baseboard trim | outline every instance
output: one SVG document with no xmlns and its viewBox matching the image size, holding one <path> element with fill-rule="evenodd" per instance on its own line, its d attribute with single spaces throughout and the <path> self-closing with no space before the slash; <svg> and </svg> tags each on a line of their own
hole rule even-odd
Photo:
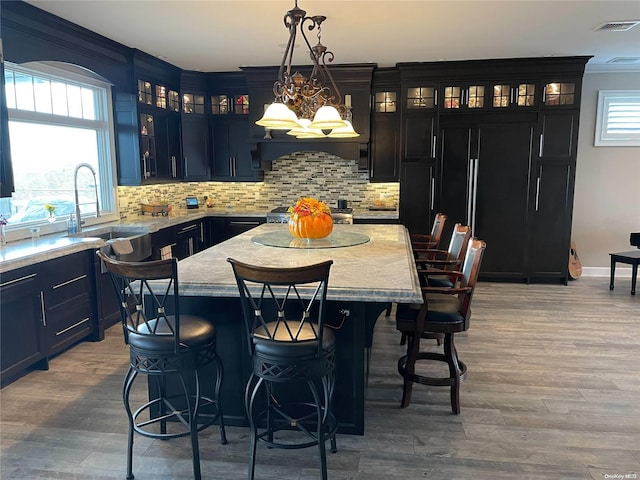
<svg viewBox="0 0 640 480">
<path fill-rule="evenodd" d="M 582 276 L 589 277 L 610 277 L 610 267 L 586 267 L 582 266 Z M 616 264 L 615 278 L 631 278 L 632 270 L 631 266 L 623 266 L 620 264 Z"/>
</svg>

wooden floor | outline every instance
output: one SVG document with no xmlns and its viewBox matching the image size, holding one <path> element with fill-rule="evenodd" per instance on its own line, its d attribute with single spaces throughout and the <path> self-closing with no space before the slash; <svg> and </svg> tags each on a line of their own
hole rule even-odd
<svg viewBox="0 0 640 480">
<path fill-rule="evenodd" d="M 582 278 L 566 286 L 480 283 L 474 299 L 471 330 L 456 337 L 459 353 L 470 369 L 461 391 L 462 414 L 451 415 L 446 387 L 415 386 L 411 407 L 400 410 L 401 382 L 395 366 L 402 351 L 392 317 L 379 319 L 376 329 L 367 403 L 366 434 L 362 436 L 338 436 L 338 453 L 328 455 L 330 480 L 498 479 L 562 480 L 577 479 L 640 479 L 640 295 L 630 296 L 630 279 L 618 279 L 615 291 L 608 290 L 608 278 Z M 119 327 L 114 327 L 102 343 L 82 343 L 51 361 L 50 371 L 36 371 L 1 390 L 1 479 L 109 479 L 125 477 L 126 424 L 120 395 L 122 379 L 128 358 Z M 191 476 L 189 440 L 154 441 L 136 436 L 134 463 L 136 479 L 185 479 Z M 245 428 L 228 428 L 229 445 L 219 445 L 217 427 L 201 433 L 202 478 L 229 480 L 246 478 L 248 436 Z M 319 479 L 315 449 L 293 451 L 271 450 L 259 445 L 257 479 Z"/>
</svg>

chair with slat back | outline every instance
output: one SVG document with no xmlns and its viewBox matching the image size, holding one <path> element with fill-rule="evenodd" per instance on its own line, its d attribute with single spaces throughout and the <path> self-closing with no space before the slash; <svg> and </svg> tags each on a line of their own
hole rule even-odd
<svg viewBox="0 0 640 480">
<path fill-rule="evenodd" d="M 180 309 L 176 258 L 145 262 L 129 262 L 117 261 L 98 251 L 98 255 L 110 274 L 120 306 L 124 339 L 130 350 L 130 364 L 124 380 L 123 399 L 129 423 L 127 459 L 127 479 L 133 479 L 133 432 L 151 438 L 166 439 L 185 436 L 191 437 L 193 471 L 195 480 L 201 478 L 198 432 L 218 421 L 220 430 L 221 443 L 227 443 L 219 394 L 223 376 L 222 365 L 216 349 L 217 334 L 213 323 L 201 317 L 181 314 Z M 140 404 L 132 405 L 135 401 L 130 395 L 135 381 L 139 374 L 145 375 L 148 381 L 149 398 Z M 213 380 L 214 394 L 210 396 L 202 394 L 200 374 L 203 368 L 212 363 L 216 366 L 216 375 Z M 165 384 L 178 381 L 182 393 L 173 395 L 166 394 Z"/>
<path fill-rule="evenodd" d="M 453 287 L 456 280 L 456 275 L 450 272 L 460 269 L 465 256 L 471 233 L 471 228 L 458 223 L 454 226 L 449 245 L 448 250 L 434 249 L 413 249 L 416 256 L 416 265 L 419 278 L 423 286 L 444 286 Z M 434 338 L 438 340 L 438 346 L 443 338 L 443 334 L 434 334 Z M 404 345 L 406 341 L 406 334 L 402 333 L 400 344 Z"/>
<path fill-rule="evenodd" d="M 440 213 L 436 213 L 432 226 L 431 234 L 425 234 L 411 233 L 410 237 L 413 248 L 423 249 L 438 248 L 447 218 L 447 215 Z"/>
<path fill-rule="evenodd" d="M 471 314 L 471 303 L 484 251 L 486 246 L 483 241 L 471 238 L 462 269 L 458 272 L 452 272 L 457 278 L 453 287 L 422 287 L 424 304 L 399 304 L 396 313 L 396 325 L 398 330 L 407 336 L 407 353 L 398 360 L 398 370 L 404 380 L 401 407 L 406 407 L 410 404 L 413 384 L 417 383 L 436 386 L 450 386 L 450 397 L 452 411 L 456 414 L 460 414 L 460 383 L 464 380 L 468 367 L 459 360 L 454 342 L 454 333 L 468 330 Z M 430 377 L 416 372 L 416 361 L 433 360 L 447 363 L 450 376 L 442 378 Z M 420 339 L 429 338 L 435 333 L 444 334 L 444 353 L 420 351 Z"/>
<path fill-rule="evenodd" d="M 256 451 L 258 440 L 276 448 L 295 449 L 318 446 L 322 480 L 327 478 L 325 441 L 330 440 L 332 453 L 336 451 L 336 438 L 337 423 L 332 409 L 335 369 L 335 335 L 324 323 L 328 278 L 332 261 L 302 267 L 274 268 L 250 265 L 229 258 L 239 290 L 249 349 L 253 367 L 245 392 L 245 405 L 251 429 L 249 479 L 254 479 Z M 293 430 L 290 435 L 282 435 L 282 430 Z"/>
</svg>

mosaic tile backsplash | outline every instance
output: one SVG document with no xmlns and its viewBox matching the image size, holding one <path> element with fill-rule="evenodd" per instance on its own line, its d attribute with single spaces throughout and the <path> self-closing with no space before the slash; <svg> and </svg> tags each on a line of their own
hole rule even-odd
<svg viewBox="0 0 640 480">
<path fill-rule="evenodd" d="M 313 196 L 335 206 L 338 199 L 346 199 L 354 209 L 364 208 L 375 203 L 390 206 L 397 206 L 399 194 L 399 183 L 369 183 L 367 171 L 359 171 L 355 160 L 347 160 L 322 152 L 298 152 L 278 159 L 272 162 L 272 170 L 264 172 L 264 182 L 199 182 L 163 184 L 132 187 L 118 187 L 118 198 L 121 219 L 140 214 L 140 203 L 167 203 L 175 208 L 184 206 L 186 196 L 197 196 L 201 204 L 205 204 L 205 197 L 212 199 L 215 207 L 222 208 L 269 210 L 277 206 L 290 206 L 301 196 Z"/>
</svg>

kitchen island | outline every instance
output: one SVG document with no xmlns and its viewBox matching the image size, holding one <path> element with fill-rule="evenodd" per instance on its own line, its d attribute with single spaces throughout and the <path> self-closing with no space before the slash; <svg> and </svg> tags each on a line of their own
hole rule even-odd
<svg viewBox="0 0 640 480">
<path fill-rule="evenodd" d="M 334 409 L 341 433 L 364 434 L 364 409 L 366 386 L 366 348 L 370 347 L 373 329 L 376 320 L 389 302 L 421 303 L 422 298 L 407 231 L 402 225 L 334 225 L 334 232 L 338 233 L 343 230 L 368 236 L 370 240 L 360 245 L 337 248 L 284 248 L 264 246 L 251 240 L 258 235 L 278 231 L 287 232 L 287 225 L 264 224 L 178 262 L 178 272 L 182 314 L 196 314 L 212 319 L 218 331 L 218 349 L 224 368 L 222 398 L 225 421 L 232 425 L 247 425 L 243 401 L 244 386 L 251 371 L 250 359 L 245 341 L 237 287 L 230 264 L 226 260 L 230 257 L 243 262 L 273 267 L 292 267 L 333 260 L 328 289 L 327 323 L 336 329 L 337 364 Z"/>
</svg>

